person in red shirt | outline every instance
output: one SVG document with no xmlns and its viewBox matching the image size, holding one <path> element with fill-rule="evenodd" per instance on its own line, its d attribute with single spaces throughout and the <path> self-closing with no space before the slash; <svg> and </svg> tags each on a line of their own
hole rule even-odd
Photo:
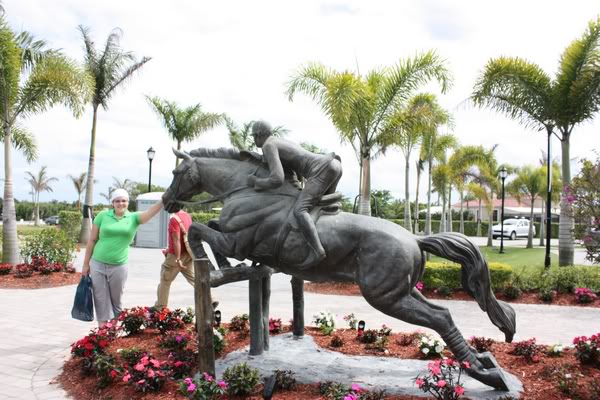
<svg viewBox="0 0 600 400">
<path fill-rule="evenodd" d="M 180 272 L 194 288 L 195 283 L 194 272 L 193 259 L 192 255 L 188 252 L 185 242 L 188 230 L 192 223 L 192 217 L 186 212 L 181 210 L 171 216 L 168 228 L 168 247 L 166 250 L 165 259 L 161 267 L 160 282 L 157 289 L 157 300 L 154 307 L 156 309 L 161 309 L 167 307 L 171 284 Z M 213 308 L 217 306 L 219 302 L 213 302 Z"/>
</svg>

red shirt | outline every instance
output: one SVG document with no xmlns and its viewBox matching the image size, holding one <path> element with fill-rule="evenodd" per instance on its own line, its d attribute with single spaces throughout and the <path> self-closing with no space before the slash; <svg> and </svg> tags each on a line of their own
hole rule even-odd
<svg viewBox="0 0 600 400">
<path fill-rule="evenodd" d="M 171 254 L 175 254 L 173 244 L 172 233 L 179 233 L 180 238 L 181 254 L 187 253 L 183 238 L 178 221 L 172 216 L 170 219 L 168 229 L 168 247 L 167 252 Z M 192 223 L 191 216 L 186 212 L 181 210 L 175 214 L 181 219 L 182 223 L 185 228 L 187 233 Z"/>
</svg>

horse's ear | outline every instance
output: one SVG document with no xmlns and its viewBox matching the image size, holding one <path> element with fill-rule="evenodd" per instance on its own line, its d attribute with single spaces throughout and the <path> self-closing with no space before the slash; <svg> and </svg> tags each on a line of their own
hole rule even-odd
<svg viewBox="0 0 600 400">
<path fill-rule="evenodd" d="M 190 160 L 193 158 L 189 154 L 178 150 L 174 148 L 172 148 L 173 153 L 179 158 L 183 159 L 184 160 Z"/>
</svg>

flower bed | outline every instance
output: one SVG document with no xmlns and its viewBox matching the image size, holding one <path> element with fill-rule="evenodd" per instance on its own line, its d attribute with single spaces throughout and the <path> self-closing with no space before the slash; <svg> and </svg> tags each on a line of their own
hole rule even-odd
<svg viewBox="0 0 600 400">
<path fill-rule="evenodd" d="M 205 386 L 216 393 L 231 384 L 205 376 L 192 380 L 194 361 L 193 353 L 196 349 L 196 336 L 193 325 L 189 323 L 168 325 L 166 333 L 161 334 L 155 320 L 146 316 L 145 329 L 129 336 L 114 327 L 101 331 L 96 331 L 75 343 L 73 347 L 74 356 L 66 362 L 58 381 L 72 397 L 79 399 L 101 398 L 185 399 L 192 395 L 199 396 L 197 388 Z M 477 338 L 478 342 L 484 342 L 505 369 L 521 379 L 524 385 L 524 398 L 532 400 L 550 399 L 591 398 L 600 392 L 600 387 L 594 383 L 600 381 L 600 370 L 595 363 L 583 363 L 582 354 L 598 354 L 597 334 L 590 338 L 582 337 L 573 340 L 579 349 L 563 348 L 558 352 L 546 346 L 535 344 L 535 340 L 526 341 L 518 345 L 494 342 Z M 433 352 L 423 353 L 424 334 L 418 333 L 392 333 L 388 327 L 373 329 L 379 339 L 385 338 L 385 342 L 377 346 L 361 341 L 357 329 L 336 329 L 328 336 L 315 327 L 306 328 L 305 332 L 313 337 L 321 347 L 351 355 L 372 355 L 413 359 L 431 359 L 430 376 L 415 376 L 415 384 L 424 390 L 434 384 L 437 389 L 445 386 L 439 381 L 452 382 L 451 389 L 458 399 L 463 393 L 458 380 L 450 381 L 447 375 L 441 374 L 446 367 L 454 367 L 453 375 L 458 379 L 459 369 L 470 366 L 447 361 L 437 362 L 440 358 L 431 356 Z M 358 386 L 347 387 L 330 382 L 319 385 L 288 385 L 295 389 L 277 391 L 273 398 L 291 400 L 327 398 L 344 399 L 347 395 L 356 400 L 367 397 Z M 250 337 L 242 331 L 231 330 L 228 323 L 219 330 L 223 336 L 223 348 L 218 357 L 247 345 Z M 256 380 L 251 371 L 240 367 L 243 372 L 235 384 L 239 388 L 248 383 L 248 379 Z M 260 398 L 263 385 L 259 384 L 249 390 L 248 398 Z M 163 320 L 186 314 L 182 311 L 161 313 Z M 376 396 L 371 398 L 402 399 L 417 399 L 409 396 Z M 535 357 L 530 357 L 529 347 L 535 345 Z M 289 332 L 291 326 L 283 324 L 281 332 Z M 443 345 L 427 338 L 427 345 Z M 452 356 L 447 350 L 441 349 L 442 357 Z M 89 361 L 94 352 L 97 356 L 94 362 Z M 238 395 L 230 398 L 243 398 Z"/>
</svg>

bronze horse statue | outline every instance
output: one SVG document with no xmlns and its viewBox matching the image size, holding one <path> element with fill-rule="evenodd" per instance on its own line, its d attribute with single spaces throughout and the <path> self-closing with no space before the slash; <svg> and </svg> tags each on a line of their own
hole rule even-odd
<svg viewBox="0 0 600 400">
<path fill-rule="evenodd" d="M 488 315 L 492 323 L 505 333 L 506 341 L 511 341 L 515 332 L 515 312 L 509 305 L 496 299 L 492 291 L 488 266 L 478 247 L 471 243 L 466 236 L 456 233 L 443 233 L 422 237 L 413 235 L 402 227 L 387 220 L 342 212 L 327 214 L 314 210 L 318 232 L 328 257 L 318 265 L 301 269 L 292 267 L 301 264 L 310 252 L 297 228 L 286 229 L 288 218 L 300 189 L 289 181 L 277 189 L 259 192 L 247 186 L 248 175 L 269 176 L 267 166 L 248 152 L 222 148 L 218 149 L 196 149 L 189 154 L 173 150 L 183 161 L 174 171 L 174 179 L 162 199 L 168 212 L 175 212 L 195 194 L 207 192 L 224 203 L 217 230 L 194 222 L 188 235 L 192 245 L 206 241 L 214 251 L 239 260 L 249 259 L 270 266 L 276 270 L 302 279 L 315 281 L 356 282 L 367 303 L 383 313 L 406 322 L 432 329 L 439 334 L 458 360 L 470 362 L 469 376 L 499 390 L 508 390 L 507 382 L 501 369 L 489 353 L 479 353 L 468 344 L 456 327 L 448 310 L 427 300 L 415 287 L 425 271 L 425 251 L 462 265 L 462 286 Z"/>
</svg>

